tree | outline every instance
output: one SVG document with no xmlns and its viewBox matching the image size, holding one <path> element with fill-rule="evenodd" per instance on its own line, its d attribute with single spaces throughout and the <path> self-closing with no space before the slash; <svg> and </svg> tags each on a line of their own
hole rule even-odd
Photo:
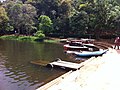
<svg viewBox="0 0 120 90">
<path fill-rule="evenodd" d="M 39 39 L 41 39 L 45 37 L 45 35 L 41 32 L 43 31 L 37 31 L 34 36 L 38 38 Z"/>
<path fill-rule="evenodd" d="M 38 16 L 45 15 L 50 17 L 53 22 L 53 26 L 55 31 L 53 32 L 59 32 L 59 33 L 64 30 L 65 32 L 65 30 L 69 30 L 68 24 L 66 24 L 66 22 L 68 23 L 70 22 L 67 22 L 71 14 L 72 8 L 72 4 L 71 6 L 72 0 L 29 0 L 25 3 L 30 3 L 36 7 L 37 8 L 37 12 Z"/>
<path fill-rule="evenodd" d="M 75 33 L 73 34 L 83 34 L 81 35 L 86 34 L 92 34 L 90 32 L 93 30 L 95 17 L 94 12 L 93 14 L 94 9 L 93 0 L 74 0 L 73 6 L 75 10 L 74 9 L 74 13 L 72 17 L 70 17 L 70 21 L 71 31 Z"/>
<path fill-rule="evenodd" d="M 21 17 L 22 21 L 22 23 L 21 23 L 25 30 L 26 30 L 26 34 L 29 35 L 31 34 L 29 33 L 33 30 L 35 30 L 38 29 L 34 26 L 35 24 L 35 17 L 37 16 L 35 7 L 29 4 L 23 4 L 22 9 Z"/>
<path fill-rule="evenodd" d="M 100 34 L 99 33 L 103 34 L 107 34 L 109 31 L 113 36 L 113 34 L 115 30 L 115 26 L 116 27 L 114 23 L 115 19 L 120 15 L 120 11 L 118 10 L 120 10 L 120 6 L 119 5 L 116 1 L 112 0 L 108 1 L 110 0 L 105 0 L 101 2 L 102 1 L 98 0 L 96 4 L 95 13 L 95 18 L 96 16 L 95 23 L 96 23 L 95 26 L 95 34 L 99 36 Z"/>
<path fill-rule="evenodd" d="M 39 30 L 43 32 L 44 34 L 48 34 L 52 32 L 53 28 L 52 25 L 53 25 L 52 21 L 49 17 L 45 15 L 41 15 L 38 19 L 39 21 Z"/>
<path fill-rule="evenodd" d="M 1 24 L 8 21 L 9 19 L 7 15 L 7 13 L 4 8 L 0 5 L 0 24 Z"/>
<path fill-rule="evenodd" d="M 8 10 L 8 15 L 10 19 L 10 24 L 14 27 L 15 31 L 17 31 L 20 35 L 20 30 L 22 19 L 21 15 L 22 11 L 22 7 L 23 3 L 22 2 L 18 2 L 16 3 L 11 1 L 10 4 L 9 2 L 6 8 L 8 7 L 7 12 Z"/>
<path fill-rule="evenodd" d="M 21 2 L 15 2 L 17 3 L 13 2 L 9 2 L 6 8 L 7 8 L 8 14 L 9 14 L 10 22 L 17 32 L 20 34 L 20 33 L 30 35 L 30 32 L 34 29 L 36 29 L 34 25 L 35 25 L 35 18 L 37 15 L 36 16 L 36 11 L 35 7 L 29 4 L 24 4 Z M 23 30 L 20 30 L 21 29 Z"/>
<path fill-rule="evenodd" d="M 79 12 L 78 14 L 76 14 L 72 17 L 71 18 L 71 22 L 70 20 L 71 24 L 70 22 L 71 28 L 73 30 L 69 31 L 73 34 L 81 34 L 81 35 L 85 34 L 88 20 L 88 16 L 86 12 L 84 11 Z"/>
<path fill-rule="evenodd" d="M 119 4 L 120 2 L 119 0 L 116 0 Z"/>
<path fill-rule="evenodd" d="M 116 32 L 113 34 L 120 35 L 119 31 L 120 33 L 120 5 L 116 2 L 114 1 L 113 0 L 109 6 L 110 12 L 108 13 L 109 15 L 108 19 L 109 17 L 108 23 L 112 29 L 115 29 L 112 31 Z"/>
<path fill-rule="evenodd" d="M 101 35 L 98 33 L 105 34 L 112 31 L 111 29 L 115 29 L 115 27 L 116 27 L 114 22 L 116 21 L 117 24 L 116 18 L 119 16 L 120 16 L 119 11 L 120 13 L 119 7 L 120 7 L 118 3 L 117 5 L 117 2 L 113 0 L 74 0 L 75 3 L 73 4 L 76 11 L 74 15 L 73 16 L 72 18 L 71 16 L 71 20 L 74 20 L 70 22 L 72 23 L 72 25 L 76 26 L 71 28 L 74 32 L 75 27 L 77 32 L 78 30 L 77 31 L 78 28 L 82 30 L 80 26 L 82 25 L 84 26 L 82 26 L 84 30 L 83 29 L 84 33 L 88 33 L 93 34 L 97 37 L 98 37 Z M 83 17 L 80 15 L 79 15 L 81 12 L 82 11 L 86 13 L 84 16 L 83 14 L 84 18 L 85 19 L 79 19 Z M 75 22 L 74 22 L 75 20 L 77 21 Z M 82 22 L 79 21 L 83 20 L 82 21 Z M 78 22 L 77 20 L 78 19 Z"/>
<path fill-rule="evenodd" d="M 5 8 L 4 9 L 2 5 L 0 5 L 0 30 L 1 32 L 5 32 L 6 27 L 7 29 L 7 24 L 9 19 L 7 15 L 7 11 L 6 13 Z"/>
<path fill-rule="evenodd" d="M 25 34 L 29 35 L 36 32 L 37 30 L 35 26 L 38 26 L 41 31 L 46 34 L 54 33 L 63 34 L 63 35 L 67 33 L 72 34 L 70 33 L 79 34 L 93 34 L 97 36 L 101 35 L 98 33 L 104 34 L 108 34 L 108 32 L 115 32 L 113 31 L 119 32 L 120 28 L 119 23 L 120 25 L 120 5 L 114 0 L 10 0 L 3 3 L 3 4 L 6 9 L 7 13 L 9 17 L 9 23 L 4 24 L 4 26 L 8 26 L 9 27 L 5 29 L 8 30 L 15 28 L 13 29 L 15 30 L 20 34 Z M 39 20 L 38 18 L 39 16 Z M 39 23 L 39 27 L 38 25 Z"/>
</svg>

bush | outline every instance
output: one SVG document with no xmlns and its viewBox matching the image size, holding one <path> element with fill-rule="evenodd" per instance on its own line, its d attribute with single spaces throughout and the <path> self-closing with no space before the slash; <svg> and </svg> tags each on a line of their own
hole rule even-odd
<svg viewBox="0 0 120 90">
<path fill-rule="evenodd" d="M 38 39 L 42 39 L 46 36 L 41 32 L 43 31 L 37 31 L 34 36 L 40 38 Z"/>
<path fill-rule="evenodd" d="M 18 40 L 26 41 L 30 41 L 32 39 L 28 36 L 19 36 Z"/>
</svg>

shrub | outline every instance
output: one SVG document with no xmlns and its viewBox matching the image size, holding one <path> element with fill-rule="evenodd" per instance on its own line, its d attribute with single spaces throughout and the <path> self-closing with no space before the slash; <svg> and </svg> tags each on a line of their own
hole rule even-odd
<svg viewBox="0 0 120 90">
<path fill-rule="evenodd" d="M 32 39 L 28 36 L 19 36 L 18 40 L 26 41 L 30 41 Z"/>
<path fill-rule="evenodd" d="M 37 38 L 42 39 L 46 36 L 41 32 L 43 31 L 38 31 L 35 33 L 35 37 L 39 37 Z"/>
</svg>

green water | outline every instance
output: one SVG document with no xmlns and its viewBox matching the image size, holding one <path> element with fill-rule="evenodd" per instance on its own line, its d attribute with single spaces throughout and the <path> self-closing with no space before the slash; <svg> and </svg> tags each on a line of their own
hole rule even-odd
<svg viewBox="0 0 120 90">
<path fill-rule="evenodd" d="M 36 61 L 38 60 L 45 61 L 49 62 L 57 58 L 65 59 L 69 59 L 68 58 L 64 53 L 63 50 L 63 46 L 58 44 L 44 43 L 34 43 L 26 42 L 14 41 L 0 40 L 0 90 L 34 90 L 42 85 L 46 82 L 64 73 L 64 71 L 59 69 L 52 69 L 41 66 L 34 65 L 29 62 L 32 61 Z"/>
</svg>

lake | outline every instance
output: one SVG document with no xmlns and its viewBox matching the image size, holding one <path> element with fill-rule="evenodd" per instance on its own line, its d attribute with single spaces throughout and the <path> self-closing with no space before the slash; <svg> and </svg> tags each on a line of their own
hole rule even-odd
<svg viewBox="0 0 120 90">
<path fill-rule="evenodd" d="M 40 60 L 42 61 L 49 62 L 56 59 L 57 58 L 65 59 L 69 59 L 69 58 L 63 51 L 63 46 L 59 44 L 45 43 L 35 42 L 35 43 L 19 41 L 4 40 L 0 40 L 0 90 L 34 90 L 47 82 L 63 74 L 66 71 L 59 69 L 53 69 L 41 66 L 34 65 L 29 62 L 32 61 L 36 61 Z"/>
</svg>

